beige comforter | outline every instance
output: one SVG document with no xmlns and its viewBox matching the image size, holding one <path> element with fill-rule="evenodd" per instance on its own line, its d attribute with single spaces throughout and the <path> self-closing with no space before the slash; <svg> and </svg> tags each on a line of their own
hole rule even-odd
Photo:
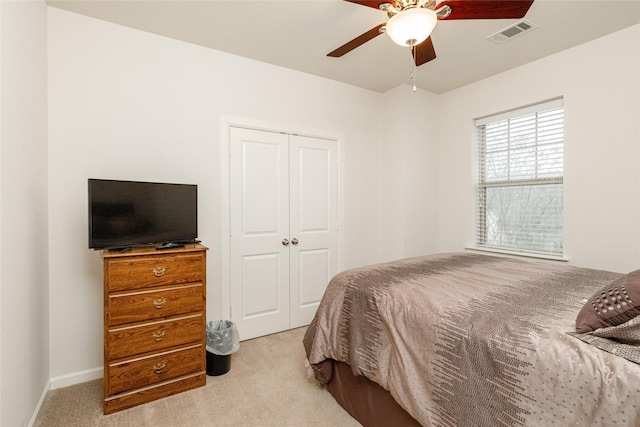
<svg viewBox="0 0 640 427">
<path fill-rule="evenodd" d="M 401 406 L 424 426 L 640 426 L 640 366 L 566 334 L 574 330 L 576 315 L 586 300 L 599 288 L 619 278 L 621 274 L 573 267 L 558 263 L 534 262 L 465 253 L 426 256 L 346 271 L 332 279 L 304 341 L 309 362 L 313 365 L 331 359 L 349 363 L 354 373 L 369 378 L 388 390 Z M 321 382 L 330 381 L 330 373 L 316 370 L 316 378 Z"/>
</svg>

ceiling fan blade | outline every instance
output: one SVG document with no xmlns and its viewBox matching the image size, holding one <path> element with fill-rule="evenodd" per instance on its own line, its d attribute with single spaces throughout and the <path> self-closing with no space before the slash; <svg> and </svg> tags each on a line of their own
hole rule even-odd
<svg viewBox="0 0 640 427">
<path fill-rule="evenodd" d="M 335 57 L 340 57 L 365 43 L 381 34 L 380 29 L 386 24 L 381 24 L 359 36 L 336 49 L 328 54 L 326 56 Z"/>
<path fill-rule="evenodd" d="M 436 58 L 435 50 L 430 36 L 425 41 L 415 46 L 413 53 L 414 58 L 416 66 L 419 66 Z"/>
<path fill-rule="evenodd" d="M 389 0 L 386 1 L 382 0 L 372 0 L 374 1 L 368 0 L 346 0 L 346 1 L 358 4 L 376 9 L 379 9 L 379 5 L 385 3 L 393 3 Z"/>
<path fill-rule="evenodd" d="M 532 4 L 534 0 L 446 0 L 436 5 L 436 10 L 445 5 L 451 7 L 451 14 L 447 17 L 441 19 L 448 20 L 475 19 L 516 19 L 524 17 Z"/>
</svg>

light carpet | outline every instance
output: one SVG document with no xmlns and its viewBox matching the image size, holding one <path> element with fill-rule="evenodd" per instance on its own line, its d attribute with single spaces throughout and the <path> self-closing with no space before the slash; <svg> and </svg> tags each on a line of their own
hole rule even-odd
<svg viewBox="0 0 640 427">
<path fill-rule="evenodd" d="M 222 376 L 207 376 L 206 386 L 105 416 L 102 412 L 103 387 L 101 379 L 51 391 L 47 395 L 34 425 L 38 427 L 60 427 L 120 426 L 125 427 L 158 426 L 336 426 L 344 427 L 361 426 L 347 412 L 338 405 L 330 394 L 310 377 L 304 364 L 305 356 L 302 340 L 306 327 L 241 342 L 240 350 L 231 356 L 231 370 Z"/>
</svg>

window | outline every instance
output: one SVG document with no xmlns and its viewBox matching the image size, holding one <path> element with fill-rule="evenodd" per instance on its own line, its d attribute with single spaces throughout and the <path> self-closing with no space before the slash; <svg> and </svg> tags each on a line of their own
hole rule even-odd
<svg viewBox="0 0 640 427">
<path fill-rule="evenodd" d="M 562 98 L 476 120 L 477 134 L 478 181 L 477 194 L 477 237 L 476 242 L 477 246 L 514 251 L 534 252 L 560 256 L 563 252 L 563 124 L 564 112 Z"/>
</svg>

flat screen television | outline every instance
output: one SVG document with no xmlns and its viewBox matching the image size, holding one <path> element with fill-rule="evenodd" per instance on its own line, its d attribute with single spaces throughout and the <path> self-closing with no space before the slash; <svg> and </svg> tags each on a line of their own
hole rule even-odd
<svg viewBox="0 0 640 427">
<path fill-rule="evenodd" d="M 125 249 L 137 246 L 150 246 L 158 244 L 164 244 L 169 247 L 197 241 L 197 185 L 93 179 L 88 179 L 88 205 L 89 249 Z"/>
</svg>

